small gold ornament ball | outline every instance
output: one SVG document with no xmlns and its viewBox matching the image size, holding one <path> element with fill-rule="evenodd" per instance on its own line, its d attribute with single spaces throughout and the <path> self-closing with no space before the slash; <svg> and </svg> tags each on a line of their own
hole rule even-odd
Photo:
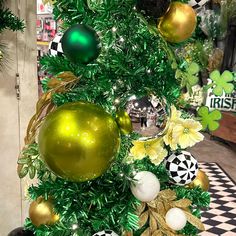
<svg viewBox="0 0 236 236">
<path fill-rule="evenodd" d="M 201 170 L 198 170 L 198 172 L 197 176 L 188 186 L 188 187 L 193 188 L 198 187 L 196 186 L 200 186 L 204 191 L 208 191 L 209 189 L 209 179 L 205 172 Z"/>
<path fill-rule="evenodd" d="M 132 132 L 133 128 L 132 126 L 132 122 L 129 115 L 128 114 L 125 110 L 122 109 L 120 110 L 116 113 L 116 121 L 122 133 L 126 135 Z"/>
<path fill-rule="evenodd" d="M 53 204 L 51 200 L 44 200 L 43 196 L 36 199 L 38 200 L 33 201 L 30 205 L 29 212 L 29 217 L 34 225 L 37 227 L 38 227 L 41 225 L 51 225 L 55 223 L 59 220 L 59 215 L 55 214 L 53 211 Z"/>
<path fill-rule="evenodd" d="M 81 182 L 91 180 L 100 176 L 107 170 L 114 159 L 119 150 L 120 142 L 120 133 L 116 120 L 100 106 L 86 102 L 76 102 L 74 103 L 69 103 L 59 107 L 58 109 L 48 115 L 41 127 L 39 133 L 38 143 L 41 156 L 50 169 L 57 175 L 70 181 Z"/>
<path fill-rule="evenodd" d="M 190 37 L 195 30 L 197 22 L 196 14 L 192 7 L 187 4 L 186 4 L 179 2 L 172 2 L 169 10 L 161 19 L 159 23 L 158 28 L 161 34 L 168 42 L 177 43 L 184 41 Z"/>
</svg>

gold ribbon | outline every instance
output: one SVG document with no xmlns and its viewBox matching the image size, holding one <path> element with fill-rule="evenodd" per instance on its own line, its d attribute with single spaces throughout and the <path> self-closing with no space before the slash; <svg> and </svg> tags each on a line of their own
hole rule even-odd
<svg viewBox="0 0 236 236">
<path fill-rule="evenodd" d="M 23 149 L 28 145 L 34 143 L 37 131 L 46 116 L 55 109 L 55 106 L 52 101 L 52 98 L 55 93 L 63 93 L 69 90 L 78 83 L 78 82 L 80 78 L 76 77 L 72 72 L 68 71 L 59 74 L 54 77 L 52 77 L 48 83 L 49 91 L 43 94 L 39 99 L 36 105 L 36 111 L 32 118 L 31 119 L 28 125 L 25 140 L 25 146 Z M 24 165 L 18 164 L 17 172 L 19 174 L 23 166 Z M 19 159 L 22 155 L 20 154 Z"/>
</svg>

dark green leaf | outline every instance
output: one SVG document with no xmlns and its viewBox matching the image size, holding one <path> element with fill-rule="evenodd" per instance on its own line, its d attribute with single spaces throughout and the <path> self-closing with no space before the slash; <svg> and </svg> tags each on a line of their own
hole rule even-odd
<svg viewBox="0 0 236 236">
<path fill-rule="evenodd" d="M 29 169 L 28 166 L 24 166 L 21 170 L 19 174 L 19 177 L 22 178 L 26 176 L 28 172 Z"/>
</svg>

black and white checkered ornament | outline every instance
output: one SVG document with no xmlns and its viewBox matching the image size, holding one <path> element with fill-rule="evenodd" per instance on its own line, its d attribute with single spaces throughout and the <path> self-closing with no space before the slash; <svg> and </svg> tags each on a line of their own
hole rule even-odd
<svg viewBox="0 0 236 236">
<path fill-rule="evenodd" d="M 202 7 L 210 0 L 189 0 L 188 4 L 194 8 L 195 9 L 197 9 Z"/>
<path fill-rule="evenodd" d="M 101 231 L 94 234 L 93 236 L 118 236 L 114 231 L 110 230 L 103 230 L 105 231 Z"/>
<path fill-rule="evenodd" d="M 61 45 L 62 34 L 56 34 L 52 41 L 49 44 L 49 54 L 53 56 L 62 56 L 63 54 L 62 43 Z"/>
<path fill-rule="evenodd" d="M 174 153 L 168 157 L 166 158 L 165 162 L 166 168 L 173 183 L 177 185 L 185 185 L 190 183 L 191 182 L 196 178 L 198 170 L 198 165 L 197 161 L 191 154 L 191 153 L 184 151 L 179 152 L 181 153 Z"/>
</svg>

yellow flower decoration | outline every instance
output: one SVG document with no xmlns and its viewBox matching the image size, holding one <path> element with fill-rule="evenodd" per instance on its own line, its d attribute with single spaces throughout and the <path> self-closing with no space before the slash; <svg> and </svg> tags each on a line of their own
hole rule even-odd
<svg viewBox="0 0 236 236">
<path fill-rule="evenodd" d="M 178 111 L 174 105 L 172 105 L 170 111 L 170 116 L 167 121 L 166 126 L 163 132 L 163 134 L 167 134 L 169 131 L 169 135 L 171 132 L 171 127 L 175 121 L 176 122 L 180 119 L 181 115 L 181 112 L 179 110 Z M 168 142 L 168 144 L 165 142 L 168 146 L 169 144 Z"/>
<path fill-rule="evenodd" d="M 171 107 L 170 122 L 174 122 L 178 121 L 181 117 L 181 112 L 178 110 L 176 108 L 173 104 Z"/>
<path fill-rule="evenodd" d="M 173 129 L 175 125 L 175 123 L 173 122 L 171 122 L 168 127 L 167 134 L 166 132 L 165 136 L 163 136 L 163 139 L 166 145 L 169 145 L 172 150 L 176 150 L 178 147 L 177 143 L 175 139 L 173 139 Z"/>
<path fill-rule="evenodd" d="M 138 141 L 133 141 L 133 146 L 130 151 L 131 157 L 130 155 L 130 160 L 134 161 L 135 160 L 140 160 L 148 156 L 150 158 L 151 162 L 157 165 L 161 163 L 163 160 L 168 154 L 167 150 L 164 147 L 164 143 L 162 139 L 160 138 L 156 138 L 158 139 L 154 139 L 146 141 L 142 141 L 136 140 Z"/>
<path fill-rule="evenodd" d="M 202 128 L 201 124 L 197 121 L 190 119 L 185 119 L 187 120 L 181 119 L 180 119 L 173 128 L 172 133 L 173 139 L 184 149 L 188 147 L 192 147 L 193 146 L 204 139 L 204 136 L 199 132 Z"/>
<path fill-rule="evenodd" d="M 202 141 L 204 137 L 199 131 L 202 129 L 201 123 L 192 119 L 187 119 L 185 120 L 181 118 L 181 112 L 176 109 L 175 106 L 171 106 L 171 115 L 167 123 L 163 138 L 165 144 L 170 146 L 171 150 L 176 150 L 179 144 L 179 146 L 184 149 L 188 147 L 191 147 L 198 142 Z"/>
</svg>

